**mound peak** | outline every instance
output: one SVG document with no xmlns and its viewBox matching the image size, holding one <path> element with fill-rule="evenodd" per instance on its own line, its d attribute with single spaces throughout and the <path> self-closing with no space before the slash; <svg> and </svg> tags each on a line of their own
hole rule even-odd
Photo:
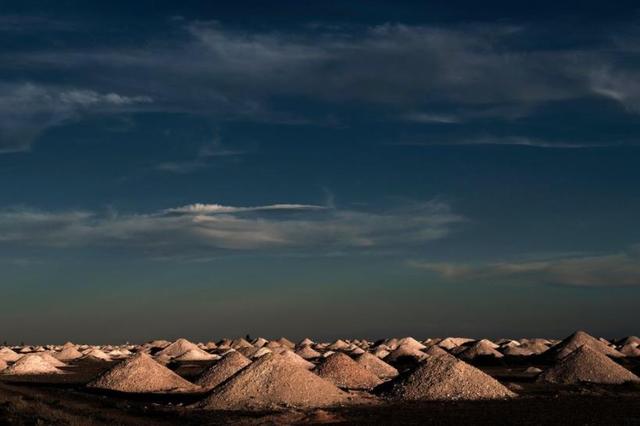
<svg viewBox="0 0 640 426">
<path fill-rule="evenodd" d="M 583 331 L 577 331 L 563 340 L 546 352 L 558 359 L 563 359 L 575 350 L 582 346 L 589 346 L 590 348 L 609 356 L 614 357 L 623 357 L 624 355 L 596 338 Z"/>
<path fill-rule="evenodd" d="M 357 356 L 355 360 L 360 366 L 374 374 L 381 379 L 386 379 L 396 377 L 399 373 L 397 369 L 380 359 L 376 356 L 366 352 Z"/>
<path fill-rule="evenodd" d="M 172 343 L 167 346 L 155 355 L 157 356 L 164 355 L 174 358 L 179 356 L 190 350 L 204 352 L 195 344 L 183 338 L 179 338 L 179 339 Z"/>
</svg>

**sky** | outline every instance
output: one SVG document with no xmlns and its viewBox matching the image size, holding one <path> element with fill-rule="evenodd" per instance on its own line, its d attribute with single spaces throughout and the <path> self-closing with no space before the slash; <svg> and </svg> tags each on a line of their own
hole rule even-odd
<svg viewBox="0 0 640 426">
<path fill-rule="evenodd" d="M 562 337 L 578 329 L 613 337 L 636 334 L 640 276 L 640 7 L 632 2 L 577 2 L 373 1 L 273 2 L 20 0 L 0 4 L 0 341 L 43 343 L 72 341 L 101 343 L 184 337 L 204 341 L 236 336 L 332 339 L 339 337 L 381 338 L 391 336 Z"/>
</svg>

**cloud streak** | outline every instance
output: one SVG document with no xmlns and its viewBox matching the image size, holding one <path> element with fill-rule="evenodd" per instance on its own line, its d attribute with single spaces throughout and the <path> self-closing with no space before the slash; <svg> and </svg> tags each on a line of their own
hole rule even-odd
<svg viewBox="0 0 640 426">
<path fill-rule="evenodd" d="M 299 250 L 376 249 L 411 246 L 446 237 L 454 225 L 465 219 L 454 213 L 448 204 L 438 201 L 430 201 L 383 212 L 368 212 L 334 209 L 316 205 L 294 204 L 278 204 L 249 207 L 228 206 L 216 204 L 194 204 L 147 214 L 117 214 L 101 215 L 95 212 L 78 211 L 64 212 L 45 212 L 26 209 L 5 209 L 0 212 L 0 244 L 12 247 L 46 247 L 59 249 L 77 247 L 117 247 L 136 250 L 157 255 L 205 255 L 210 252 L 225 251 L 295 249 Z"/>
<path fill-rule="evenodd" d="M 551 259 L 535 261 L 509 262 L 502 262 L 481 264 L 411 261 L 410 266 L 432 272 L 451 282 L 472 282 L 476 281 L 534 285 L 541 284 L 577 287 L 640 287 L 640 252 L 632 250 L 628 252 L 614 254 Z"/>
</svg>

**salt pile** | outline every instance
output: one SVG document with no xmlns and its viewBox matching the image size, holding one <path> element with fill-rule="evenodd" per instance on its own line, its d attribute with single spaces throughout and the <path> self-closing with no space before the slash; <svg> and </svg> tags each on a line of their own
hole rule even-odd
<svg viewBox="0 0 640 426">
<path fill-rule="evenodd" d="M 224 356 L 222 359 L 205 371 L 195 383 L 205 388 L 211 389 L 217 386 L 251 363 L 251 361 L 240 353 L 238 352 L 231 352 Z"/>
<path fill-rule="evenodd" d="M 278 354 L 289 361 L 291 363 L 301 368 L 309 370 L 313 369 L 315 366 L 313 363 L 309 362 L 303 358 L 288 349 L 277 351 Z"/>
<path fill-rule="evenodd" d="M 7 368 L 7 362 L 0 358 L 0 371 L 5 370 L 3 369 Z"/>
<path fill-rule="evenodd" d="M 427 357 L 425 353 L 416 348 L 409 345 L 400 345 L 394 350 L 385 358 L 386 362 L 396 362 L 402 358 L 412 358 L 417 361 L 420 361 Z"/>
<path fill-rule="evenodd" d="M 0 359 L 1 359 L 8 362 L 13 362 L 18 360 L 18 359 L 22 356 L 17 353 L 12 350 L 12 349 L 5 347 L 4 347 L 0 349 Z"/>
<path fill-rule="evenodd" d="M 52 374 L 63 374 L 64 372 L 45 360 L 46 359 L 39 354 L 28 354 L 23 356 L 12 365 L 3 370 L 0 374 L 7 375 L 29 375 Z"/>
<path fill-rule="evenodd" d="M 169 369 L 156 362 L 146 354 L 139 353 L 134 356 L 126 360 L 119 363 L 98 377 L 98 378 L 87 385 L 88 387 L 122 392 L 139 393 L 167 392 L 180 391 L 193 391 L 198 389 L 197 386 L 187 381 Z"/>
<path fill-rule="evenodd" d="M 323 355 L 319 352 L 315 350 L 309 345 L 304 345 L 295 352 L 296 354 L 306 360 L 318 358 L 322 356 Z"/>
<path fill-rule="evenodd" d="M 327 358 L 317 367 L 315 371 L 318 376 L 330 381 L 339 387 L 350 389 L 371 389 L 382 382 L 379 377 L 372 372 L 366 369 L 346 355 L 342 353 L 337 352 Z"/>
<path fill-rule="evenodd" d="M 508 398 L 516 395 L 490 376 L 464 362 L 451 357 L 439 357 L 429 356 L 415 371 L 407 375 L 398 377 L 394 382 L 388 393 L 392 397 L 410 400 L 475 400 Z"/>
<path fill-rule="evenodd" d="M 618 364 L 599 351 L 595 350 L 588 345 L 584 345 L 574 351 L 569 355 L 560 361 L 554 366 L 545 371 L 538 377 L 538 381 L 542 382 L 564 384 L 574 384 L 582 382 L 609 384 L 619 384 L 627 382 L 640 382 L 639 378 L 628 370 Z"/>
<path fill-rule="evenodd" d="M 585 345 L 599 352 L 612 357 L 623 357 L 624 355 L 594 337 L 583 331 L 577 331 L 547 351 L 547 354 L 554 356 L 557 359 L 562 359 L 578 348 Z"/>
<path fill-rule="evenodd" d="M 85 353 L 83 358 L 88 359 L 107 361 L 111 361 L 111 357 L 98 348 L 94 348 L 89 350 Z"/>
<path fill-rule="evenodd" d="M 349 401 L 349 396 L 329 382 L 302 368 L 297 367 L 285 358 L 276 354 L 269 354 L 254 362 L 214 389 L 202 404 L 202 408 L 211 409 L 242 410 L 256 410 L 282 408 L 286 407 L 309 408 L 324 407 L 342 404 Z"/>
<path fill-rule="evenodd" d="M 366 352 L 362 354 L 357 356 L 355 360 L 360 366 L 374 374 L 381 379 L 387 379 L 395 377 L 399 374 L 398 370 L 380 359 L 374 355 Z"/>
<path fill-rule="evenodd" d="M 38 356 L 39 356 L 45 360 L 48 363 L 56 367 L 63 367 L 67 365 L 50 354 L 52 353 L 47 351 L 48 352 L 41 352 L 34 354 Z"/>
<path fill-rule="evenodd" d="M 623 354 L 628 357 L 640 357 L 640 347 L 637 346 L 631 343 L 622 346 L 619 351 Z"/>
<path fill-rule="evenodd" d="M 446 351 L 440 347 L 436 345 L 430 347 L 424 351 L 427 355 L 431 356 L 442 357 L 454 357 Z"/>
<path fill-rule="evenodd" d="M 220 359 L 220 356 L 209 353 L 198 348 L 199 349 L 191 349 L 176 357 L 172 360 L 179 361 L 198 361 L 215 360 Z"/>
<path fill-rule="evenodd" d="M 470 360 L 472 360 L 478 357 L 485 357 L 502 358 L 505 356 L 499 352 L 495 349 L 497 346 L 488 340 L 483 339 L 473 344 L 466 349 L 460 353 L 460 358 Z"/>
<path fill-rule="evenodd" d="M 61 361 L 71 361 L 82 357 L 84 355 L 76 349 L 72 344 L 70 345 L 64 344 L 62 351 L 52 354 L 55 358 Z"/>
<path fill-rule="evenodd" d="M 195 344 L 183 338 L 181 338 L 167 346 L 162 350 L 156 354 L 156 356 L 165 355 L 174 358 L 184 354 L 189 351 L 202 352 L 200 353 L 208 354 L 201 349 Z"/>
</svg>

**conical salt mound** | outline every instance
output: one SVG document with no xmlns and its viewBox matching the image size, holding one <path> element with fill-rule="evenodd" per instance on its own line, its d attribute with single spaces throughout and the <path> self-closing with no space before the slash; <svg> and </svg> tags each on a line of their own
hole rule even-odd
<svg viewBox="0 0 640 426">
<path fill-rule="evenodd" d="M 423 352 L 418 349 L 408 345 L 400 345 L 388 355 L 385 359 L 386 362 L 395 362 L 403 358 L 412 358 L 418 361 L 420 361 L 428 356 Z"/>
<path fill-rule="evenodd" d="M 287 349 L 276 352 L 281 356 L 299 367 L 309 370 L 313 369 L 315 366 L 314 364 L 308 361 L 291 351 Z"/>
<path fill-rule="evenodd" d="M 232 341 L 230 347 L 237 350 L 241 348 L 254 348 L 254 346 L 246 340 L 243 338 L 239 338 Z"/>
<path fill-rule="evenodd" d="M 399 376 L 388 391 L 389 396 L 401 399 L 412 400 L 476 400 L 509 398 L 515 396 L 511 391 L 494 379 L 481 371 L 464 362 L 451 357 L 428 356 L 416 370 L 406 376 Z"/>
<path fill-rule="evenodd" d="M 446 351 L 440 347 L 436 345 L 430 347 L 424 351 L 427 355 L 431 356 L 442 357 L 454 357 Z"/>
<path fill-rule="evenodd" d="M 171 392 L 178 391 L 194 391 L 199 387 L 187 381 L 169 369 L 158 363 L 144 353 L 139 353 L 134 356 L 117 364 L 87 385 L 88 387 L 122 392 L 139 393 Z"/>
<path fill-rule="evenodd" d="M 564 358 L 578 348 L 585 345 L 599 352 L 612 357 L 623 357 L 624 355 L 594 337 L 583 331 L 577 331 L 553 347 L 549 349 L 546 353 L 551 355 L 558 359 Z"/>
<path fill-rule="evenodd" d="M 627 357 L 640 357 L 640 347 L 634 345 L 634 344 L 630 343 L 621 347 L 619 351 Z"/>
<path fill-rule="evenodd" d="M 380 359 L 376 356 L 366 352 L 357 356 L 355 360 L 360 366 L 374 374 L 378 377 L 382 379 L 387 379 L 395 377 L 399 374 L 397 369 L 388 364 Z"/>
<path fill-rule="evenodd" d="M 505 356 L 497 351 L 494 347 L 495 345 L 491 342 L 485 339 L 483 339 L 475 343 L 462 352 L 460 354 L 460 358 L 470 360 L 483 356 L 484 357 L 502 358 Z"/>
<path fill-rule="evenodd" d="M 1 359 L 8 362 L 13 362 L 18 360 L 18 359 L 22 356 L 17 353 L 11 349 L 6 347 L 4 347 L 0 349 L 0 359 Z"/>
<path fill-rule="evenodd" d="M 370 389 L 382 383 L 379 377 L 353 360 L 347 355 L 342 353 L 336 352 L 324 360 L 315 370 L 316 374 L 321 377 L 332 382 L 338 387 L 350 389 Z"/>
<path fill-rule="evenodd" d="M 112 358 L 101 350 L 96 348 L 94 348 L 85 353 L 84 358 L 90 359 L 94 359 L 106 361 L 110 361 L 111 359 Z"/>
<path fill-rule="evenodd" d="M 204 388 L 211 389 L 217 386 L 251 363 L 251 361 L 239 352 L 235 351 L 227 354 L 219 361 L 204 372 L 196 382 L 196 383 Z"/>
<path fill-rule="evenodd" d="M 220 358 L 218 355 L 210 354 L 207 352 L 200 349 L 191 349 L 176 357 L 172 359 L 178 361 L 198 361 L 215 360 Z"/>
<path fill-rule="evenodd" d="M 286 338 L 285 337 L 281 337 L 281 338 L 277 340 L 277 344 L 278 343 L 282 346 L 290 349 L 294 349 L 295 348 L 295 344 Z"/>
<path fill-rule="evenodd" d="M 180 338 L 166 347 L 155 355 L 164 355 L 168 356 L 172 358 L 178 357 L 186 352 L 191 350 L 204 352 L 195 344 L 183 338 Z"/>
<path fill-rule="evenodd" d="M 45 360 L 48 363 L 54 366 L 55 367 L 63 367 L 67 365 L 63 362 L 52 356 L 51 352 L 45 351 L 47 352 L 41 352 L 34 354 L 38 356 L 39 356 Z"/>
<path fill-rule="evenodd" d="M 619 384 L 627 382 L 640 382 L 639 378 L 628 370 L 618 364 L 599 351 L 595 350 L 588 345 L 584 345 L 574 351 L 556 365 L 546 370 L 538 377 L 538 381 L 547 383 L 570 384 L 574 384 L 584 382 L 608 384 Z"/>
<path fill-rule="evenodd" d="M 48 362 L 43 357 L 38 354 L 29 354 L 22 357 L 9 367 L 3 370 L 0 374 L 7 375 L 29 375 L 52 374 L 63 374 L 64 372 Z"/>
<path fill-rule="evenodd" d="M 346 342 L 341 339 L 338 339 L 328 346 L 327 347 L 326 349 L 333 351 L 340 350 L 344 349 L 349 346 Z"/>
<path fill-rule="evenodd" d="M 313 359 L 321 357 L 321 353 L 315 350 L 310 346 L 309 345 L 305 345 L 299 348 L 295 353 L 299 356 L 306 360 Z"/>
<path fill-rule="evenodd" d="M 398 346 L 402 346 L 404 345 L 408 347 L 411 347 L 416 349 L 421 350 L 426 348 L 426 346 L 418 341 L 412 337 L 407 337 L 400 339 L 398 342 Z"/>
<path fill-rule="evenodd" d="M 329 382 L 304 369 L 297 366 L 281 356 L 276 354 L 268 354 L 254 362 L 217 387 L 202 403 L 202 407 L 206 409 L 245 410 L 265 410 L 285 407 L 310 408 L 332 406 L 347 403 L 350 399 L 348 395 Z"/>
<path fill-rule="evenodd" d="M 69 346 L 66 343 L 63 347 L 62 351 L 55 353 L 53 353 L 53 357 L 61 361 L 71 361 L 82 357 L 84 355 L 76 349 L 73 345 Z"/>
</svg>

